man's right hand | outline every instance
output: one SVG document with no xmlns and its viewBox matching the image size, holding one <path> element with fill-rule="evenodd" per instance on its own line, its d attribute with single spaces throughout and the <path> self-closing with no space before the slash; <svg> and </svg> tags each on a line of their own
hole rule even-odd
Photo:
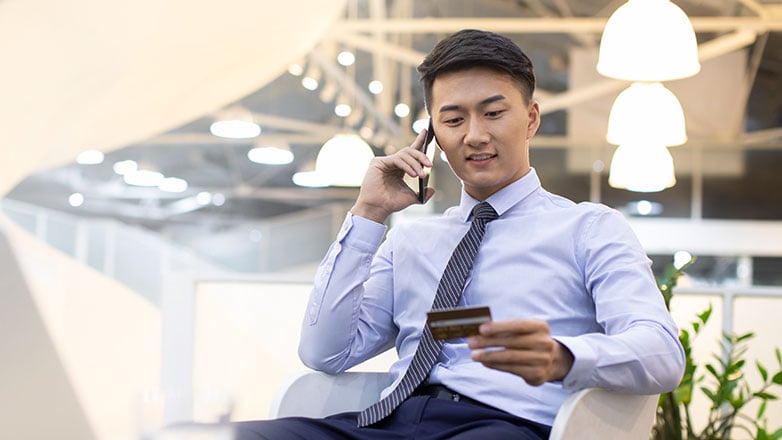
<svg viewBox="0 0 782 440">
<path fill-rule="evenodd" d="M 418 202 L 416 193 L 410 188 L 404 180 L 405 174 L 414 178 L 424 176 L 424 167 L 432 167 L 431 162 L 421 150 L 426 133 L 424 129 L 411 145 L 400 150 L 389 156 L 376 157 L 372 160 L 364 177 L 358 197 L 350 211 L 354 215 L 360 216 L 379 223 L 383 223 L 389 215 Z M 426 188 L 426 195 L 425 200 L 429 200 L 436 191 L 432 188 Z"/>
</svg>

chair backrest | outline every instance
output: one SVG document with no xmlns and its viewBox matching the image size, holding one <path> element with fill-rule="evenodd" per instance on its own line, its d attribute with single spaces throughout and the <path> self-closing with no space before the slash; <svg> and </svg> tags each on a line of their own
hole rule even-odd
<svg viewBox="0 0 782 440">
<path fill-rule="evenodd" d="M 26 283 L 9 242 L 0 224 L 0 360 L 0 437 L 10 439 L 46 440 L 50 439 L 85 440 L 95 438 L 73 388 Z"/>
<path fill-rule="evenodd" d="M 551 440 L 577 439 L 582 440 L 648 440 L 656 411 L 658 395 L 646 395 L 620 394 L 590 387 L 572 394 L 565 401 L 559 411 L 552 428 Z M 351 372 L 333 375 L 310 371 L 295 375 L 282 386 L 275 397 L 269 416 L 275 418 L 290 416 L 322 417 L 340 412 L 361 410 L 378 400 L 380 393 L 391 382 L 387 373 Z"/>
</svg>

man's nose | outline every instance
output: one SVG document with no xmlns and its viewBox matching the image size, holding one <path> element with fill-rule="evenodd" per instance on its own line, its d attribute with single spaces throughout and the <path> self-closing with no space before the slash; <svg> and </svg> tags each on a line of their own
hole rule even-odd
<svg viewBox="0 0 782 440">
<path fill-rule="evenodd" d="M 489 142 L 490 136 L 486 125 L 478 118 L 471 118 L 467 125 L 467 131 L 465 135 L 464 142 L 471 146 L 476 147 Z"/>
</svg>

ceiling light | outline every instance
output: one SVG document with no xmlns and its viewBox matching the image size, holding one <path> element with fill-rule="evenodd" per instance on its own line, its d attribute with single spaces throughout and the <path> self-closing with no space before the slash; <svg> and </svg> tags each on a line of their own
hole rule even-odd
<svg viewBox="0 0 782 440">
<path fill-rule="evenodd" d="M 83 194 L 77 192 L 72 194 L 71 194 L 68 199 L 69 204 L 73 207 L 77 207 L 81 206 L 84 202 L 84 198 Z"/>
<path fill-rule="evenodd" d="M 259 146 L 248 151 L 247 156 L 250 161 L 260 164 L 273 165 L 282 165 L 291 163 L 294 159 L 294 155 L 288 147 L 266 146 Z"/>
<path fill-rule="evenodd" d="M 306 89 L 312 91 L 316 90 L 318 87 L 318 81 L 311 77 L 304 77 L 301 82 L 302 86 Z"/>
<path fill-rule="evenodd" d="M 318 88 L 321 75 L 321 71 L 315 65 L 311 63 L 311 64 L 301 81 L 302 85 L 305 89 L 313 91 Z"/>
<path fill-rule="evenodd" d="M 93 165 L 102 163 L 104 160 L 104 153 L 100 151 L 92 149 L 94 150 L 87 150 L 82 152 L 77 156 L 76 161 L 78 164 L 85 165 Z"/>
<path fill-rule="evenodd" d="M 376 95 L 381 94 L 384 88 L 383 83 L 377 80 L 374 80 L 369 83 L 368 88 L 368 89 L 372 94 Z"/>
<path fill-rule="evenodd" d="M 426 119 L 416 119 L 412 124 L 412 128 L 415 133 L 420 133 L 425 129 L 427 128 L 428 124 L 428 120 Z"/>
<path fill-rule="evenodd" d="M 616 188 L 640 192 L 657 192 L 673 186 L 676 183 L 673 160 L 666 146 L 644 143 L 637 144 L 623 144 L 617 148 L 612 159 L 609 172 L 609 185 Z"/>
<path fill-rule="evenodd" d="M 226 201 L 226 198 L 224 194 L 220 193 L 216 193 L 212 195 L 211 200 L 212 204 L 219 207 L 224 205 Z"/>
<path fill-rule="evenodd" d="M 370 162 L 374 156 L 372 149 L 362 138 L 354 134 L 338 134 L 325 143 L 317 155 L 315 170 L 323 175 L 330 185 L 355 187 L 360 186 Z"/>
<path fill-rule="evenodd" d="M 257 137 L 261 134 L 261 129 L 259 125 L 254 123 L 255 122 L 240 120 L 223 120 L 221 121 L 216 121 L 210 125 L 210 132 L 214 135 L 219 137 L 237 139 L 245 139 Z"/>
<path fill-rule="evenodd" d="M 174 177 L 166 177 L 159 183 L 158 187 L 161 191 L 173 193 L 180 193 L 186 191 L 188 187 L 187 181 L 183 179 Z"/>
<path fill-rule="evenodd" d="M 674 258 L 673 264 L 676 269 L 680 269 L 692 261 L 692 256 L 690 252 L 682 250 L 683 251 L 678 251 L 674 253 L 673 260 Z"/>
<path fill-rule="evenodd" d="M 342 117 L 346 117 L 350 115 L 352 111 L 352 109 L 350 105 L 345 103 L 340 103 L 335 106 L 334 111 L 337 116 Z"/>
<path fill-rule="evenodd" d="M 135 186 L 154 187 L 160 185 L 164 179 L 164 175 L 156 171 L 144 170 L 137 170 L 124 174 L 123 178 L 126 184 Z"/>
<path fill-rule="evenodd" d="M 208 192 L 204 191 L 203 192 L 199 192 L 195 197 L 196 201 L 198 205 L 205 206 L 211 203 L 212 201 L 212 194 Z"/>
<path fill-rule="evenodd" d="M 687 141 L 684 114 L 681 106 L 676 96 L 659 82 L 649 83 L 642 83 L 636 82 L 618 95 L 610 111 L 606 138 L 609 143 L 618 145 L 640 140 L 650 143 L 668 146 L 681 145 Z"/>
<path fill-rule="evenodd" d="M 394 112 L 397 117 L 402 118 L 407 117 L 410 113 L 410 109 L 408 105 L 404 103 L 398 103 L 394 108 Z"/>
<path fill-rule="evenodd" d="M 245 139 L 257 137 L 261 134 L 261 127 L 255 123 L 251 112 L 241 107 L 236 107 L 221 111 L 217 118 L 217 120 L 210 125 L 210 132 L 214 135 L 219 137 L 235 139 Z"/>
<path fill-rule="evenodd" d="M 631 81 L 663 81 L 684 78 L 697 74 L 700 69 L 695 32 L 687 16 L 679 7 L 667 0 L 629 0 L 612 14 L 606 24 L 601 39 L 597 69 L 600 74 L 613 78 Z"/>
<path fill-rule="evenodd" d="M 338 63 L 343 66 L 349 66 L 354 64 L 355 60 L 355 56 L 352 52 L 348 51 L 343 51 L 338 54 L 337 59 Z"/>
<path fill-rule="evenodd" d="M 289 73 L 294 76 L 300 76 L 302 75 L 304 70 L 301 64 L 295 63 L 290 65 L 289 64 L 288 71 Z"/>
<path fill-rule="evenodd" d="M 653 202 L 646 200 L 641 200 L 636 202 L 635 207 L 636 213 L 642 216 L 659 215 L 662 211 L 662 204 L 657 202 Z"/>
<path fill-rule="evenodd" d="M 113 164 L 113 170 L 116 174 L 123 175 L 136 171 L 138 169 L 138 165 L 136 161 L 130 160 L 122 160 L 124 161 L 119 161 Z"/>
<path fill-rule="evenodd" d="M 314 187 L 319 188 L 324 187 L 328 187 L 330 183 L 329 181 L 323 174 L 313 170 L 309 171 L 301 171 L 294 174 L 292 178 L 293 182 L 298 186 L 307 187 Z"/>
</svg>

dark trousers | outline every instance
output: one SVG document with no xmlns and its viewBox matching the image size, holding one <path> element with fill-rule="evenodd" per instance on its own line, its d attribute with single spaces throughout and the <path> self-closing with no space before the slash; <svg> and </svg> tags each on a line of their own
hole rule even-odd
<svg viewBox="0 0 782 440">
<path fill-rule="evenodd" d="M 356 426 L 358 413 L 352 412 L 339 414 L 320 419 L 297 417 L 260 421 L 235 422 L 236 440 L 315 440 L 328 439 L 341 440 L 346 439 L 361 440 L 378 439 L 431 440 L 462 439 L 499 440 L 503 439 L 526 440 L 548 439 L 550 427 L 520 418 L 486 405 L 439 399 L 427 396 L 413 396 L 404 401 L 390 416 L 374 425 L 362 428 Z"/>
</svg>

